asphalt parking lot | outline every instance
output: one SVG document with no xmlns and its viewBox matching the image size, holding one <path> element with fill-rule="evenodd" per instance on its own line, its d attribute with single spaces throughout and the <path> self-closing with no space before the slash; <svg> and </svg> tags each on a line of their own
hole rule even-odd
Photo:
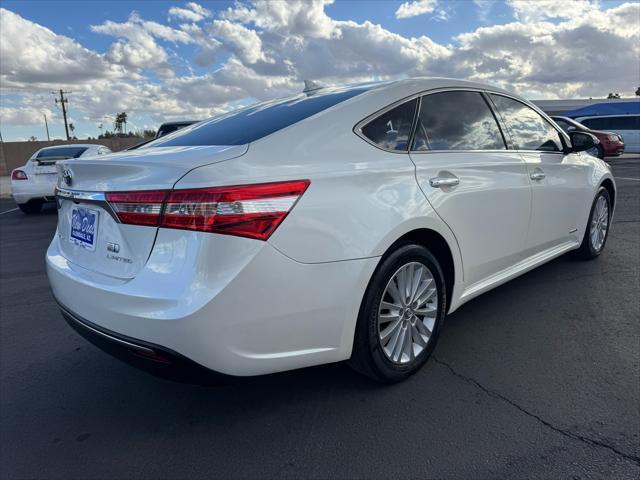
<svg viewBox="0 0 640 480">
<path fill-rule="evenodd" d="M 173 383 L 139 372 L 102 353 L 71 330 L 59 315 L 46 280 L 43 256 L 56 224 L 55 208 L 26 218 L 9 199 L 0 201 L 0 471 L 3 478 L 401 478 L 640 478 L 640 178 L 640 157 L 612 160 L 619 193 L 614 224 L 603 256 L 589 263 L 564 256 L 469 303 L 449 317 L 434 357 L 421 372 L 400 385 L 380 386 L 337 364 L 221 385 L 203 386 Z"/>
</svg>

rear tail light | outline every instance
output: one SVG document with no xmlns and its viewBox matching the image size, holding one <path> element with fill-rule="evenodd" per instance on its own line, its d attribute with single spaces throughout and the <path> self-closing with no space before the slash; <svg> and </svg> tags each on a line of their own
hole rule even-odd
<svg viewBox="0 0 640 480">
<path fill-rule="evenodd" d="M 27 175 L 24 171 L 17 169 L 12 171 L 11 178 L 13 180 L 26 180 L 28 179 Z"/>
<path fill-rule="evenodd" d="M 119 219 L 123 223 L 128 224 L 152 226 L 159 226 L 163 203 L 169 191 L 141 191 L 139 192 L 122 192 L 106 193 L 106 199 L 111 205 Z"/>
<path fill-rule="evenodd" d="M 105 196 L 111 204 L 122 223 L 159 226 L 171 228 L 210 232 L 267 240 L 287 215 L 311 183 L 307 180 L 295 181 L 237 186 L 163 191 L 109 193 Z"/>
</svg>

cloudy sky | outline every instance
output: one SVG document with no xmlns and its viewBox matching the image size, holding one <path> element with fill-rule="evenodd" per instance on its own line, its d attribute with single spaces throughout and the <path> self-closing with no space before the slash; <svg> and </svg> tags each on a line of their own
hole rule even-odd
<svg viewBox="0 0 640 480">
<path fill-rule="evenodd" d="M 97 136 L 99 123 L 111 130 L 115 113 L 125 110 L 129 115 L 131 128 L 155 128 L 165 119 L 200 119 L 238 106 L 301 91 L 304 79 L 314 79 L 328 84 L 425 75 L 473 79 L 498 85 L 532 98 L 604 97 L 609 91 L 631 96 L 640 83 L 640 3 L 619 1 L 543 0 L 411 0 L 407 1 L 259 0 L 181 2 L 177 1 L 1 1 L 0 17 L 0 131 L 5 141 L 31 137 L 45 138 L 43 113 L 49 118 L 52 137 L 63 137 L 64 131 L 60 111 L 53 102 L 52 90 L 68 89 L 70 114 L 78 137 Z"/>
</svg>

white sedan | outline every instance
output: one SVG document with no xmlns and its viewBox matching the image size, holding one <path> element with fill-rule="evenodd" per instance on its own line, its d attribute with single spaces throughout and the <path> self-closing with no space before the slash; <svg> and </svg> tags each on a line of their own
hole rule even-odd
<svg viewBox="0 0 640 480">
<path fill-rule="evenodd" d="M 79 159 L 59 162 L 59 226 L 46 255 L 49 283 L 66 319 L 82 335 L 121 358 L 165 376 L 207 371 L 240 376 L 263 374 L 345 360 L 365 374 L 384 382 L 400 381 L 420 369 L 434 349 L 445 316 L 473 298 L 566 252 L 573 251 L 584 259 L 596 258 L 604 249 L 616 199 L 616 185 L 607 163 L 584 153 L 596 140 L 590 134 L 576 131 L 568 135 L 534 105 L 506 91 L 481 84 L 449 79 L 407 79 L 398 81 L 317 90 L 235 111 L 185 128 L 134 150 L 95 160 Z"/>
<path fill-rule="evenodd" d="M 73 144 L 45 147 L 35 152 L 25 165 L 12 171 L 11 178 L 11 187 L 12 195 L 22 212 L 29 214 L 36 213 L 41 210 L 43 203 L 54 200 L 57 177 L 56 162 L 63 159 L 80 158 L 111 153 L 110 149 L 102 145 L 86 144 Z"/>
</svg>

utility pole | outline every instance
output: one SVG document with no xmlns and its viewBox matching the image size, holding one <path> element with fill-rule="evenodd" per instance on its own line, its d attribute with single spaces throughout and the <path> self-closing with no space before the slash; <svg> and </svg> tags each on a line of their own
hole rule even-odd
<svg viewBox="0 0 640 480">
<path fill-rule="evenodd" d="M 45 125 L 47 136 L 47 140 L 50 141 L 50 138 L 48 126 L 46 114 L 42 114 L 44 115 L 44 119 Z"/>
<path fill-rule="evenodd" d="M 67 113 L 66 109 L 65 104 L 68 104 L 68 99 L 64 98 L 64 95 L 72 93 L 73 92 L 64 92 L 61 88 L 58 92 L 50 92 L 56 96 L 59 92 L 60 97 L 59 101 L 56 97 L 55 102 L 56 104 L 60 103 L 62 107 L 63 116 L 64 120 L 66 136 L 68 142 L 70 140 L 68 124 L 67 119 Z"/>
</svg>

